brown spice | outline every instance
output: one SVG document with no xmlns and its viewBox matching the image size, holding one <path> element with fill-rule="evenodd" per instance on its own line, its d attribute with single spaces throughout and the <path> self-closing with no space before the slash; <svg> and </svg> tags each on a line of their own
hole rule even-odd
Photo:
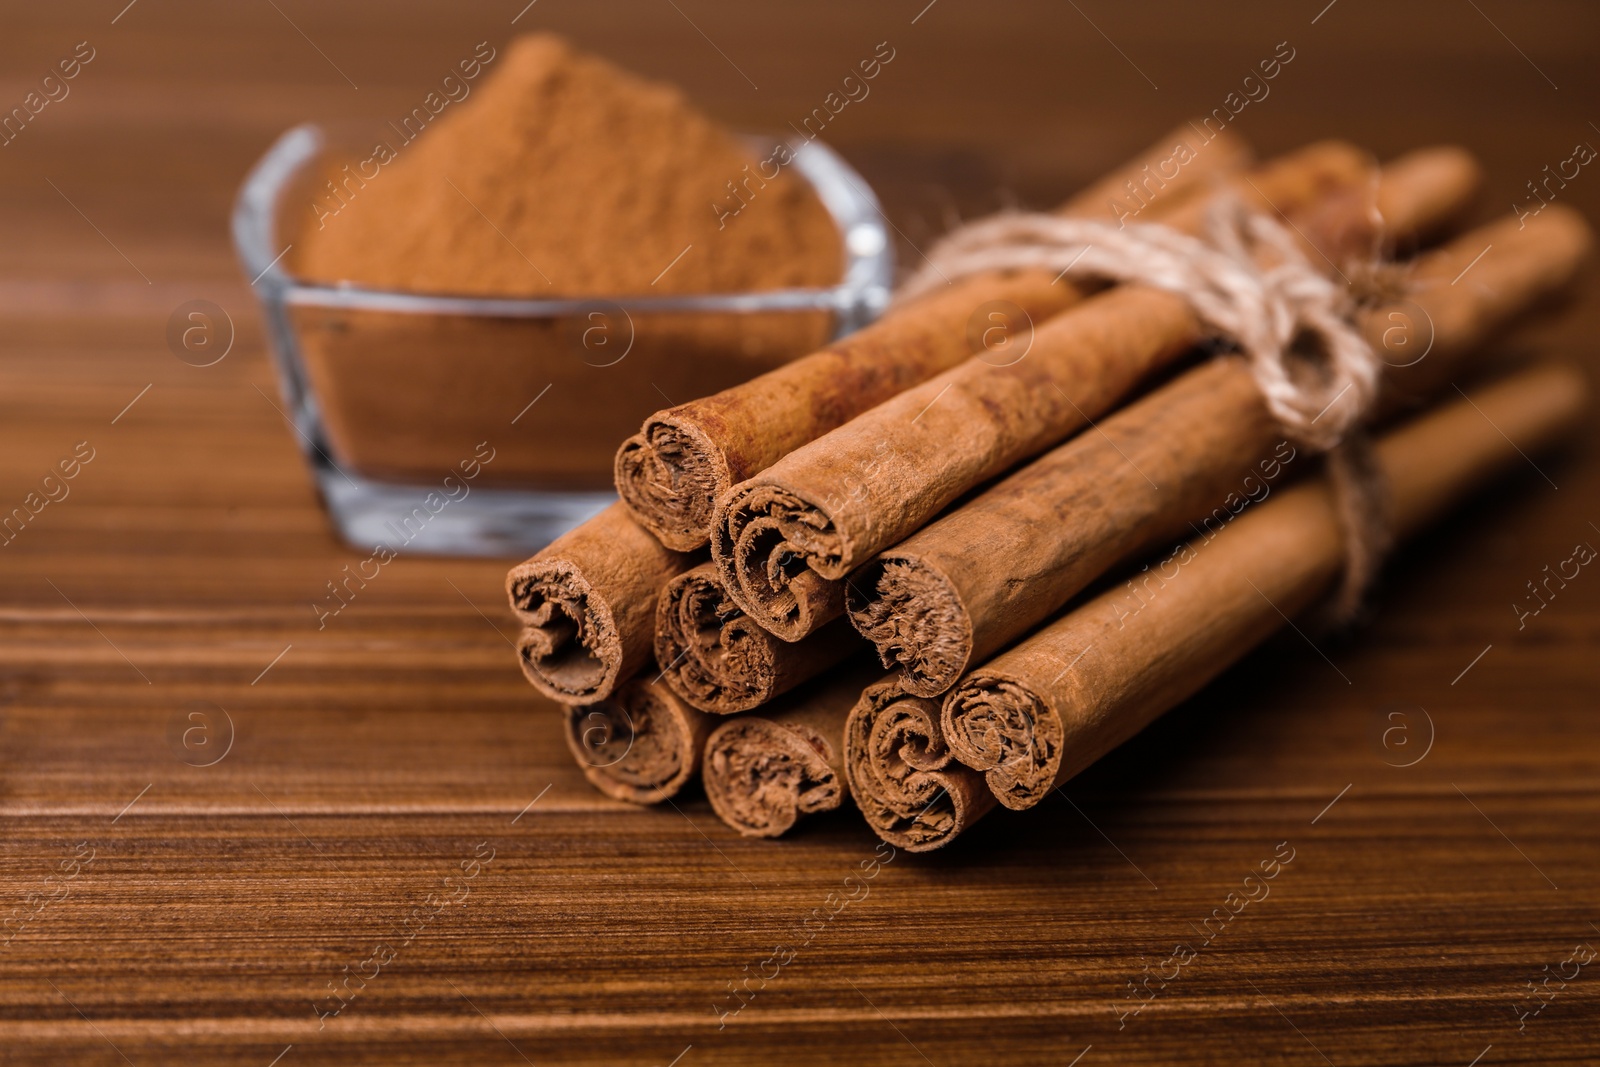
<svg viewBox="0 0 1600 1067">
<path fill-rule="evenodd" d="M 694 708 L 717 714 L 730 714 L 756 708 L 861 650 L 862 642 L 843 618 L 798 642 L 784 642 L 757 625 L 730 601 L 715 568 L 708 562 L 676 576 L 661 589 L 657 606 L 654 650 L 662 680 Z"/>
<path fill-rule="evenodd" d="M 760 624 L 786 640 L 799 640 L 843 611 L 846 575 L 877 553 L 906 539 L 962 494 L 1081 429 L 1122 401 L 1154 372 L 1167 367 L 1203 339 L 1206 329 L 1185 297 L 1152 286 L 1124 285 L 1089 300 L 1038 327 L 1025 357 L 998 365 L 979 355 L 805 445 L 719 498 L 711 551 L 733 601 Z M 1318 175 L 1323 145 L 1301 152 L 1260 168 L 1239 193 L 1258 210 L 1284 210 L 1298 236 L 1313 250 L 1328 230 L 1347 235 L 1372 215 L 1363 198 L 1336 198 L 1344 217 L 1320 208 L 1330 198 Z M 960 665 L 953 662 L 934 688 L 910 690 L 933 696 L 954 681 Z M 1441 194 L 1454 197 L 1464 185 L 1452 179 L 1440 187 Z M 1358 169 L 1363 180 L 1343 185 L 1374 189 L 1374 182 Z M 1396 230 L 1408 231 L 1410 219 L 1392 220 Z M 1436 183 L 1433 171 L 1410 176 Z M 1380 174 L 1376 189 L 1392 176 Z"/>
<path fill-rule="evenodd" d="M 735 716 L 715 728 L 706 740 L 702 764 L 702 781 L 711 806 L 726 824 L 748 837 L 777 837 L 789 831 L 802 816 L 839 808 L 847 790 L 844 766 L 846 720 L 867 687 L 884 679 L 883 671 L 866 656 L 835 668 L 750 714 Z"/>
<path fill-rule="evenodd" d="M 930 851 L 943 846 L 996 806 L 996 799 L 981 773 L 955 761 L 943 738 L 939 701 L 907 694 L 895 678 L 866 687 L 846 722 L 844 763 L 850 794 L 869 825 L 883 840 L 912 852 Z"/>
<path fill-rule="evenodd" d="M 1197 690 L 1330 589 L 1344 560 L 1340 526 L 1326 481 L 1301 484 L 1251 510 L 1217 534 L 1202 534 L 1166 558 L 1178 569 L 1130 614 L 1126 591 L 1116 587 L 1064 615 L 963 679 L 942 702 L 944 740 L 958 759 L 981 772 L 1002 805 L 1027 809 Z M 1583 374 L 1569 365 L 1547 364 L 1517 374 L 1440 406 L 1378 440 L 1377 461 L 1387 483 L 1394 535 L 1402 540 L 1481 485 L 1573 431 L 1586 412 L 1589 390 Z"/>
<path fill-rule="evenodd" d="M 715 500 L 733 486 L 872 407 L 968 358 L 974 350 L 968 335 L 974 314 L 988 305 L 1009 304 L 1030 322 L 1039 322 L 1080 301 L 1088 290 L 1056 280 L 1054 271 L 1026 270 L 973 276 L 891 313 L 879 322 L 793 363 L 715 394 L 654 413 L 617 451 L 616 489 L 639 522 L 674 549 L 691 550 L 708 544 Z M 1189 202 L 1217 176 L 1234 170 L 1250 155 L 1244 143 L 1229 135 L 1190 149 L 1193 130 L 1185 125 L 1060 207 L 1062 215 L 1115 218 L 1128 210 L 1118 198 L 1147 172 L 1172 157 L 1187 160 L 1186 166 L 1157 190 L 1147 188 L 1140 217 L 1152 220 Z M 1320 175 L 1362 164 L 1360 154 L 1319 151 L 1323 165 L 1305 169 Z"/>
<path fill-rule="evenodd" d="M 879 648 L 886 667 L 903 666 L 905 691 L 930 698 L 944 692 L 968 670 L 1042 622 L 1119 560 L 1170 541 L 1190 530 L 1218 528 L 1244 505 L 1238 491 L 1268 493 L 1268 482 L 1296 455 L 1266 407 L 1255 379 L 1241 359 L 1227 355 L 1201 365 L 1100 422 L 1095 433 L 1079 435 L 882 553 L 853 575 L 846 592 L 852 623 Z M 1552 212 L 1522 227 L 1511 217 L 1474 230 L 1409 264 L 1414 297 L 1367 311 L 1360 322 L 1378 352 L 1399 316 L 1413 314 L 1435 324 L 1426 361 L 1436 385 L 1458 374 L 1467 355 L 1575 276 L 1591 243 L 1588 226 L 1573 212 Z M 1488 245 L 1497 252 L 1477 265 L 1476 286 L 1448 284 Z M 1395 369 L 1385 365 L 1384 388 L 1391 393 Z"/>
<path fill-rule="evenodd" d="M 655 804 L 677 795 L 698 773 L 706 740 L 715 718 L 688 706 L 674 694 L 653 683 L 649 671 L 628 680 L 597 704 L 562 708 L 568 746 L 586 778 L 603 793 L 617 799 L 640 804 Z"/>
<path fill-rule="evenodd" d="M 649 533 L 638 526 L 620 505 L 614 504 L 507 572 L 506 589 L 511 608 L 524 627 L 517 643 L 518 660 L 528 681 L 544 695 L 572 706 L 602 701 L 623 681 L 644 668 L 650 658 L 657 597 L 664 584 L 696 563 L 696 558 L 663 548 Z"/>
<path fill-rule="evenodd" d="M 734 135 L 698 111 L 673 87 L 639 78 L 599 58 L 578 52 L 557 36 L 517 37 L 490 66 L 479 88 L 416 139 L 397 148 L 394 160 L 351 194 L 340 213 L 304 234 L 299 270 L 309 278 L 420 292 L 510 295 L 579 295 L 717 292 L 833 284 L 841 274 L 842 254 L 836 226 L 805 180 L 786 170 L 757 190 L 737 218 L 720 222 L 714 207 L 754 159 Z"/>
</svg>

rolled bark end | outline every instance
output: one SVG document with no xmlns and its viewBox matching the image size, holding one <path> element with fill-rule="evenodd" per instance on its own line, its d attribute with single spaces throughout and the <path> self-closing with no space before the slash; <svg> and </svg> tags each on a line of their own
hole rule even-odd
<svg viewBox="0 0 1600 1067">
<path fill-rule="evenodd" d="M 572 706 L 565 709 L 566 742 L 588 781 L 613 798 L 640 804 L 658 803 L 677 794 L 696 774 L 710 719 L 660 686 L 638 677 L 618 688 L 610 697 L 589 706 Z"/>
<path fill-rule="evenodd" d="M 939 722 L 938 702 L 903 693 L 896 681 L 869 687 L 847 720 L 845 766 L 851 794 L 869 825 L 884 840 L 907 851 L 922 852 L 941 848 L 995 806 L 996 800 L 980 774 L 953 761 Z"/>
<path fill-rule="evenodd" d="M 843 556 L 835 533 L 821 511 L 793 494 L 766 484 L 748 484 L 736 488 L 719 503 L 711 539 L 712 558 L 732 599 L 764 629 L 786 641 L 797 641 L 843 613 L 843 582 L 825 577 L 818 570 Z"/>
<path fill-rule="evenodd" d="M 956 683 L 967 667 L 973 650 L 973 625 L 957 590 L 938 569 L 919 559 L 887 553 L 860 570 L 846 586 L 846 606 L 851 625 L 876 647 L 884 668 L 903 668 L 902 686 L 909 694 L 925 697 L 938 697 Z"/>
<path fill-rule="evenodd" d="M 791 829 L 801 816 L 838 808 L 843 799 L 844 783 L 834 768 L 834 745 L 817 731 L 802 724 L 781 724 L 755 715 L 730 721 L 713 730 L 705 748 L 703 778 L 706 794 L 719 817 L 746 837 L 777 837 Z"/>
<path fill-rule="evenodd" d="M 692 555 L 668 550 L 619 503 L 611 505 L 555 540 L 538 554 L 512 567 L 506 575 L 508 603 L 523 628 L 518 644 L 518 661 L 529 682 L 541 693 L 565 704 L 591 704 L 607 696 L 618 684 L 643 670 L 650 659 L 657 601 L 661 587 L 697 562 Z"/>
<path fill-rule="evenodd" d="M 1030 688 L 1014 680 L 977 671 L 968 677 L 944 698 L 942 724 L 947 745 L 962 763 L 984 772 L 988 786 L 1002 805 L 1019 810 L 1034 806 L 1050 792 L 1060 767 L 1064 727 L 1056 710 Z"/>
<path fill-rule="evenodd" d="M 518 659 L 527 680 L 544 695 L 567 704 L 584 705 L 600 700 L 615 687 L 624 659 L 621 634 L 608 606 L 591 588 L 578 569 L 561 559 L 527 564 L 512 574 L 509 594 L 525 626 L 517 643 Z"/>
<path fill-rule="evenodd" d="M 619 496 L 634 518 L 669 548 L 679 551 L 690 551 L 707 545 L 716 499 L 731 486 L 732 478 L 725 455 L 704 432 L 689 422 L 679 422 L 659 414 L 648 420 L 641 432 L 622 443 L 614 462 L 614 480 Z"/>
<path fill-rule="evenodd" d="M 663 590 L 657 612 L 655 653 L 666 680 L 679 695 L 701 710 L 727 715 L 757 707 L 775 695 L 779 679 L 773 636 L 752 622 L 728 597 L 713 568 L 706 564 L 677 577 Z"/>
</svg>

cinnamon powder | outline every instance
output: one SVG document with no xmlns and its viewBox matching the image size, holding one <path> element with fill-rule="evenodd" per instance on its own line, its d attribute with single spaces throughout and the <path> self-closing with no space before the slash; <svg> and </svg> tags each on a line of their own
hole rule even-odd
<svg viewBox="0 0 1600 1067">
<path fill-rule="evenodd" d="M 310 224 L 302 240 L 299 273 L 312 279 L 422 292 L 532 296 L 691 293 L 829 285 L 840 279 L 842 251 L 835 224 L 809 186 L 787 168 L 770 180 L 750 177 L 755 156 L 734 135 L 695 109 L 677 89 L 634 76 L 549 34 L 515 38 L 471 94 L 410 142 L 368 182 L 343 184 L 340 211 Z M 736 217 L 719 219 L 716 207 L 729 199 L 731 181 L 748 204 Z"/>
<path fill-rule="evenodd" d="M 626 308 L 627 297 L 830 286 L 841 279 L 844 253 L 834 220 L 793 166 L 757 172 L 761 154 L 693 108 L 678 90 L 635 77 L 550 35 L 519 37 L 497 55 L 480 45 L 483 75 L 411 139 L 378 156 L 382 166 L 350 166 L 324 186 L 293 240 L 296 273 L 311 279 L 414 292 L 521 297 L 616 297 L 621 309 L 542 318 L 402 313 L 300 304 L 290 309 L 307 378 L 316 396 L 328 448 L 341 470 L 401 484 L 425 485 L 485 440 L 498 450 L 484 483 L 522 489 L 609 491 L 615 446 L 664 402 L 717 393 L 817 349 L 832 337 L 834 317 L 827 311 L 669 312 Z M 731 217 L 727 206 L 736 195 L 745 206 Z"/>
</svg>

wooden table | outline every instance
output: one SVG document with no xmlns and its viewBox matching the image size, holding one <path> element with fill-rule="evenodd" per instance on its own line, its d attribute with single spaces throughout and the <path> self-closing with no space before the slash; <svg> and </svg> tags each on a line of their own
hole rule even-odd
<svg viewBox="0 0 1600 1067">
<path fill-rule="evenodd" d="M 9 108 L 80 40 L 96 52 L 60 100 L 0 151 L 0 508 L 17 504 L 81 441 L 95 457 L 0 553 L 0 913 L 14 918 L 0 955 L 0 1063 L 935 1063 L 1600 1063 L 1600 969 L 1565 962 L 1600 948 L 1599 576 L 1585 571 L 1521 629 L 1511 605 L 1577 542 L 1600 542 L 1596 434 L 1518 474 L 1400 555 L 1354 638 L 1276 641 L 1032 813 L 993 817 L 944 855 L 898 855 L 722 1028 L 730 985 L 757 971 L 874 851 L 876 839 L 847 811 L 776 843 L 742 841 L 699 798 L 644 811 L 600 799 L 570 764 L 554 718 L 514 670 L 498 563 L 401 558 L 321 632 L 311 605 L 353 554 L 331 539 L 276 398 L 259 322 L 225 236 L 230 198 L 244 171 L 279 131 L 303 119 L 401 114 L 475 41 L 551 27 L 646 73 L 672 78 L 732 124 L 773 127 L 808 111 L 881 40 L 897 58 L 828 135 L 878 186 L 911 252 L 958 215 L 1054 200 L 1187 114 L 1213 109 L 1283 40 L 1296 56 L 1236 123 L 1265 152 L 1338 133 L 1390 154 L 1417 143 L 1461 141 L 1488 162 L 1485 215 L 1505 212 L 1580 140 L 1600 144 L 1594 6 L 1562 2 L 1131 4 L 897 0 L 889 5 L 576 4 L 232 4 L 109 0 L 8 12 L 0 102 Z M 1294 860 L 1135 1016 L 1128 984 L 1154 972 L 1282 841 Z M 238 328 L 229 357 L 203 370 L 173 358 L 167 316 L 190 298 L 222 304 Z M 1600 310 L 1594 283 L 1569 319 L 1539 330 L 1536 343 L 1594 366 Z M 333 1018 L 329 989 L 414 932 Z M 1600 173 L 1588 167 L 1558 195 L 1597 215 Z"/>
</svg>

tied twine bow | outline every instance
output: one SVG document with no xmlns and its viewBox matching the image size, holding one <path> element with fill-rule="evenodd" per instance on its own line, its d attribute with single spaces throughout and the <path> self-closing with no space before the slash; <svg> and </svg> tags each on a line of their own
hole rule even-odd
<svg viewBox="0 0 1600 1067">
<path fill-rule="evenodd" d="M 1005 212 L 958 228 L 933 247 L 924 266 L 896 292 L 896 303 L 912 300 L 959 277 L 987 271 L 1031 268 L 1155 287 L 1182 296 L 1205 326 L 1242 353 L 1271 413 L 1291 440 L 1326 455 L 1345 552 L 1344 580 L 1332 606 L 1336 621 L 1351 619 L 1389 544 L 1383 484 L 1362 425 L 1379 392 L 1380 361 L 1355 323 L 1356 301 L 1309 262 L 1292 236 L 1278 221 L 1247 208 L 1236 196 L 1221 195 L 1207 211 L 1203 240 L 1154 223 L 1124 225 L 1045 214 Z"/>
</svg>

